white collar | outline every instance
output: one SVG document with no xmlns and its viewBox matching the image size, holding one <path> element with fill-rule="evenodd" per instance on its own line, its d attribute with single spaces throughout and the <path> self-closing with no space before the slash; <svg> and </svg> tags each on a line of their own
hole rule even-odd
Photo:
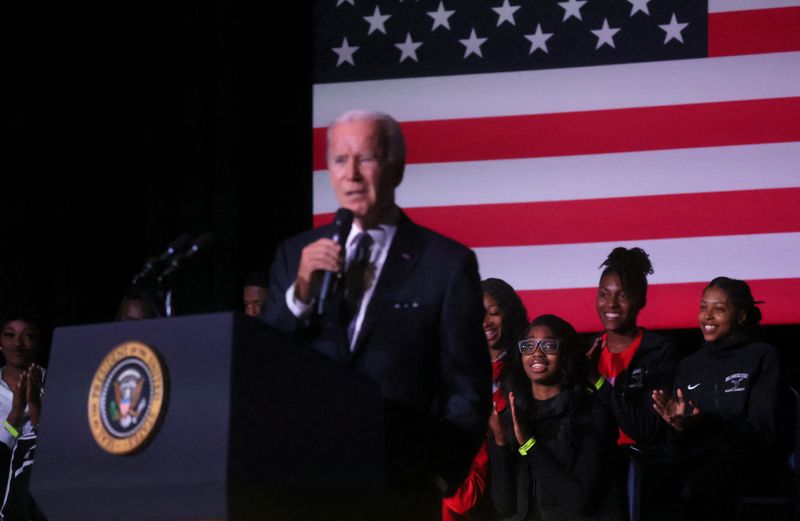
<svg viewBox="0 0 800 521">
<path fill-rule="evenodd" d="M 397 228 L 397 224 L 380 224 L 375 227 L 366 230 L 377 246 L 379 251 L 382 251 L 395 233 Z M 346 251 L 352 251 L 354 248 L 356 237 L 364 231 L 359 224 L 354 222 L 346 242 Z"/>
</svg>

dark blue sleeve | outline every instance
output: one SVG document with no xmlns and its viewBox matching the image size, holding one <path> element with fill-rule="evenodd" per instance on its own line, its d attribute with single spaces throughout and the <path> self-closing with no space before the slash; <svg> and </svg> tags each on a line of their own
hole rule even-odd
<svg viewBox="0 0 800 521">
<path fill-rule="evenodd" d="M 439 366 L 441 415 L 442 423 L 439 452 L 443 457 L 441 474 L 454 490 L 462 481 L 476 452 L 485 439 L 488 427 L 488 417 L 491 405 L 491 369 L 485 335 L 482 330 L 482 322 L 484 313 L 476 258 L 471 251 L 465 250 L 452 272 L 447 274 L 448 280 L 444 293 L 441 312 L 439 335 Z"/>
</svg>

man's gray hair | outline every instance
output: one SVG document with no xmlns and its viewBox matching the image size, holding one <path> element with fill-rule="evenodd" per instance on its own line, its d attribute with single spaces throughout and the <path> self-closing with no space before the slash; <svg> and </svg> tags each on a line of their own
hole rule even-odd
<svg viewBox="0 0 800 521">
<path fill-rule="evenodd" d="M 386 151 L 386 158 L 388 162 L 399 169 L 399 173 L 402 175 L 404 169 L 406 156 L 406 149 L 405 140 L 402 131 L 398 122 L 388 114 L 376 111 L 360 110 L 352 110 L 341 114 L 330 123 L 327 130 L 328 154 L 331 141 L 332 131 L 335 126 L 345 123 L 361 121 L 373 121 L 377 122 L 385 140 Z"/>
</svg>

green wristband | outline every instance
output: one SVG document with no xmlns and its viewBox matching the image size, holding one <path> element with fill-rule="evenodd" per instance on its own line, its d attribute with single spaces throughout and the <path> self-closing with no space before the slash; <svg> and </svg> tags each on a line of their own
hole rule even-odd
<svg viewBox="0 0 800 521">
<path fill-rule="evenodd" d="M 532 447 L 535 445 L 536 441 L 534 437 L 531 437 L 527 442 L 520 447 L 519 447 L 518 451 L 521 455 L 526 456 Z"/>
<path fill-rule="evenodd" d="M 594 382 L 594 386 L 596 390 L 598 390 L 602 387 L 605 382 L 605 378 L 602 376 L 601 376 Z"/>
<path fill-rule="evenodd" d="M 19 433 L 17 429 L 6 420 L 4 420 L 4 424 L 3 424 L 5 428 L 15 439 L 19 437 Z"/>
</svg>

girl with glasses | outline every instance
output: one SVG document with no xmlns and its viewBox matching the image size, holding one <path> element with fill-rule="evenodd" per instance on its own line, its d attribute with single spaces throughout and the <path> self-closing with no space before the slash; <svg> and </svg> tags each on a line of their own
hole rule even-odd
<svg viewBox="0 0 800 521">
<path fill-rule="evenodd" d="M 586 360 L 574 328 L 566 321 L 553 315 L 542 315 L 533 320 L 525 338 L 519 342 L 516 351 L 508 355 L 509 409 L 503 414 L 493 413 L 492 432 L 489 443 L 491 470 L 491 497 L 501 515 L 520 520 L 574 520 L 619 519 L 621 510 L 607 473 L 609 458 L 616 440 L 616 429 L 610 411 L 598 404 L 586 384 Z"/>
</svg>

